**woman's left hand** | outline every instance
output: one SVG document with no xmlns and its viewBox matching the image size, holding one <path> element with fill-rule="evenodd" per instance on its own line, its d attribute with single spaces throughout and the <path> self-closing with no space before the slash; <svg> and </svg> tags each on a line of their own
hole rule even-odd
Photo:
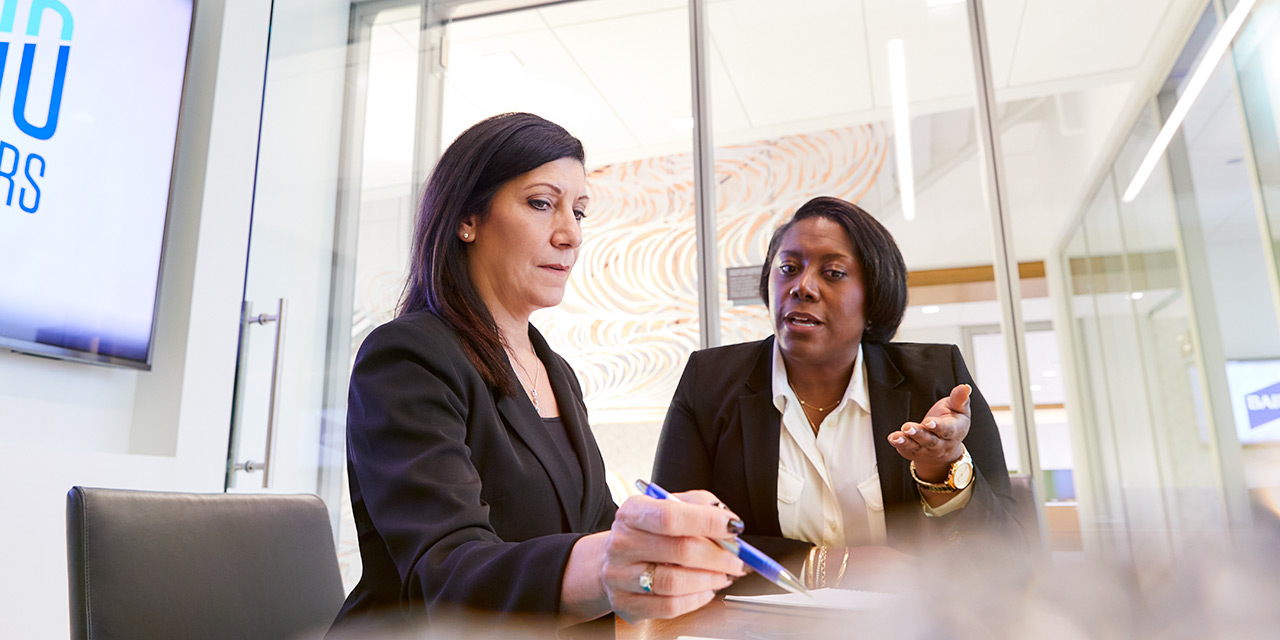
<svg viewBox="0 0 1280 640">
<path fill-rule="evenodd" d="M 946 478 L 950 465 L 962 456 L 963 447 L 962 442 L 969 430 L 971 421 L 970 404 L 971 387 L 964 383 L 953 388 L 949 396 L 938 400 L 927 413 L 921 422 L 905 422 L 900 430 L 889 434 L 888 441 L 904 458 L 915 462 L 917 475 L 923 480 L 930 482 L 942 482 Z"/>
</svg>

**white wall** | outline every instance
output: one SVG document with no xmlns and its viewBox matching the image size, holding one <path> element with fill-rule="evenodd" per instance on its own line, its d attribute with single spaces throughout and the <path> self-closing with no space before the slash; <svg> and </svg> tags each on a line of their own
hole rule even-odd
<svg viewBox="0 0 1280 640">
<path fill-rule="evenodd" d="M 160 299 L 159 324 L 153 370 L 146 372 L 119 370 L 0 352 L 0 487 L 4 487 L 0 508 L 6 524 L 0 528 L 0 564 L 6 571 L 0 586 L 0 638 L 52 638 L 68 636 L 65 534 L 65 493 L 74 485 L 160 490 L 215 491 L 222 490 L 253 183 L 253 174 L 270 3 L 253 0 L 199 0 L 182 114 Z"/>
</svg>

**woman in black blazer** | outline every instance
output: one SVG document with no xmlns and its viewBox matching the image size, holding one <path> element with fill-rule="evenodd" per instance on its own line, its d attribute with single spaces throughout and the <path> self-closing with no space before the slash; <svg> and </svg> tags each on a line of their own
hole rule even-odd
<svg viewBox="0 0 1280 640">
<path fill-rule="evenodd" d="M 375 329 L 361 346 L 351 375 L 348 418 L 348 466 L 351 495 L 364 573 L 340 612 L 335 629 L 376 614 L 385 621 L 422 620 L 450 610 L 526 613 L 562 625 L 598 618 L 612 611 L 628 619 L 675 616 L 700 606 L 743 571 L 742 562 L 707 540 L 691 547 L 679 538 L 728 538 L 742 530 L 733 513 L 709 505 L 716 499 L 704 491 L 684 495 L 685 503 L 636 497 L 616 508 L 606 486 L 603 460 L 590 431 L 582 392 L 570 367 L 528 322 L 531 311 L 558 304 L 582 240 L 580 225 L 588 201 L 582 144 L 562 128 L 536 116 L 518 113 L 492 117 L 468 129 L 443 153 L 428 182 L 415 226 L 412 262 L 399 317 Z"/>
<path fill-rule="evenodd" d="M 996 423 L 954 345 L 890 343 L 906 309 L 906 266 L 889 232 L 860 207 L 834 198 L 817 198 L 805 204 L 772 237 L 760 282 L 761 296 L 769 302 L 776 335 L 762 341 L 709 349 L 691 355 L 664 423 L 654 466 L 653 480 L 671 490 L 708 489 L 743 517 L 747 533 L 743 537 L 797 568 L 813 586 L 836 586 L 848 563 L 850 546 L 879 545 L 917 552 L 977 534 L 1016 538 L 1020 531 Z M 839 468 L 853 460 L 861 469 Z"/>
</svg>

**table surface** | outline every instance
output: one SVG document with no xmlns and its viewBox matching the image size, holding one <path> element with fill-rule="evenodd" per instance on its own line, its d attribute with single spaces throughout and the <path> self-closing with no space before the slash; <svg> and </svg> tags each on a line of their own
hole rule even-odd
<svg viewBox="0 0 1280 640">
<path fill-rule="evenodd" d="M 616 640 L 671 640 L 682 635 L 727 638 L 744 637 L 746 628 L 740 618 L 748 618 L 759 614 L 730 610 L 724 603 L 722 597 L 718 597 L 707 605 L 697 610 L 672 619 L 653 619 L 641 621 L 635 624 L 628 623 L 619 618 L 616 624 Z"/>
<path fill-rule="evenodd" d="M 681 636 L 755 640 L 787 640 L 820 637 L 846 637 L 851 625 L 867 630 L 881 628 L 877 613 L 852 613 L 842 618 L 812 616 L 812 612 L 780 613 L 752 611 L 726 606 L 721 596 L 702 608 L 673 619 L 650 619 L 633 624 L 617 619 L 615 632 L 617 640 L 673 640 Z"/>
<path fill-rule="evenodd" d="M 651 619 L 632 624 L 617 619 L 615 630 L 617 640 L 673 640 L 681 636 L 754 640 L 795 640 L 819 637 L 847 637 L 852 628 L 864 632 L 891 630 L 895 628 L 890 612 L 882 609 L 853 612 L 836 617 L 798 610 L 793 613 L 768 612 L 730 607 L 725 604 L 722 593 L 704 607 L 673 619 Z M 864 557 L 850 557 L 845 588 L 877 592 L 902 592 L 909 574 L 886 573 L 886 567 L 892 567 L 881 555 L 869 554 Z M 880 637 L 873 633 L 867 637 Z"/>
</svg>

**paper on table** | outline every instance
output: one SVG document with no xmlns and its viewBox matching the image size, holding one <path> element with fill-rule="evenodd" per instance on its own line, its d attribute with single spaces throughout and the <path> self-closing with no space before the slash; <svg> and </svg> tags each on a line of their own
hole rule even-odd
<svg viewBox="0 0 1280 640">
<path fill-rule="evenodd" d="M 737 609 L 776 612 L 794 611 L 800 609 L 816 611 L 844 612 L 883 609 L 894 605 L 902 597 L 896 594 L 829 588 L 810 590 L 811 597 L 792 593 L 756 596 L 725 596 L 724 601 L 726 606 Z"/>
</svg>

